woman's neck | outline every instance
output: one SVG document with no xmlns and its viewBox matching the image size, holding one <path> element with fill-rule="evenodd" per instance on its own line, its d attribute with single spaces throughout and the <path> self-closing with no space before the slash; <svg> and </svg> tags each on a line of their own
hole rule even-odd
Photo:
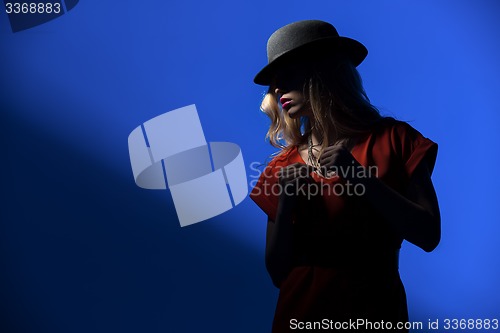
<svg viewBox="0 0 500 333">
<path fill-rule="evenodd" d="M 352 149 L 356 141 L 356 137 L 339 137 L 332 125 L 329 125 L 326 146 L 334 145 L 339 143 L 343 145 L 348 149 Z M 324 139 L 323 140 L 324 133 L 318 130 L 316 126 L 311 126 L 312 130 L 311 132 L 312 140 L 312 145 L 319 151 L 322 149 L 319 147 L 323 145 Z"/>
<path fill-rule="evenodd" d="M 313 146 L 320 145 L 323 143 L 325 139 L 323 138 L 324 134 L 323 132 L 318 130 L 318 126 L 314 126 L 313 122 L 311 125 L 312 130 L 311 132 L 312 138 L 312 142 Z M 330 145 L 334 144 L 338 139 L 336 135 L 335 130 L 331 124 L 328 128 L 328 131 L 327 146 Z"/>
</svg>

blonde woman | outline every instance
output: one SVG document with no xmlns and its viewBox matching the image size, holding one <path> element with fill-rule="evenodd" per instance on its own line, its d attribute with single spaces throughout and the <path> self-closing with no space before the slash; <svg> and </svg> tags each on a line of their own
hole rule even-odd
<svg viewBox="0 0 500 333">
<path fill-rule="evenodd" d="M 339 35 L 332 25 L 324 21 L 308 20 L 285 25 L 270 36 L 267 46 L 268 63 L 256 76 L 253 82 L 270 87 L 260 108 L 272 119 L 267 136 L 271 144 L 281 149 L 264 170 L 250 196 L 267 215 L 266 267 L 274 284 L 280 291 L 273 324 L 273 332 L 286 332 L 307 329 L 315 331 L 340 329 L 408 331 L 408 315 L 405 291 L 398 272 L 398 256 L 402 241 L 406 240 L 428 252 L 432 251 L 440 242 L 440 212 L 431 177 L 437 153 L 437 145 L 406 123 L 382 116 L 369 101 L 356 68 L 368 54 L 366 48 L 359 42 Z"/>
</svg>

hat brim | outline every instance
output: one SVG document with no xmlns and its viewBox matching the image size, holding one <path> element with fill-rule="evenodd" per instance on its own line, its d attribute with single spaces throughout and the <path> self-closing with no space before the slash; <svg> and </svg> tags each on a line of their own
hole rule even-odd
<svg viewBox="0 0 500 333">
<path fill-rule="evenodd" d="M 329 37 L 310 42 L 280 55 L 258 72 L 254 79 L 254 83 L 260 85 L 269 86 L 271 83 L 276 73 L 276 69 L 282 64 L 287 61 L 292 60 L 302 54 L 310 50 L 313 55 L 313 57 L 308 56 L 308 60 L 314 60 L 314 54 L 313 49 L 315 51 L 323 49 L 328 49 L 329 52 L 341 52 L 347 55 L 355 67 L 358 66 L 366 58 L 368 51 L 366 47 L 361 43 L 353 39 L 346 37 Z"/>
</svg>

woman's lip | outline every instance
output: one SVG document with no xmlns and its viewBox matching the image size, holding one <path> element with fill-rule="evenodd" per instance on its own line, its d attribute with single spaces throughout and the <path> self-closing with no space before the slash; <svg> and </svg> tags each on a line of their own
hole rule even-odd
<svg viewBox="0 0 500 333">
<path fill-rule="evenodd" d="M 287 109 L 290 105 L 292 101 L 293 100 L 289 100 L 284 103 L 282 103 L 282 107 L 283 109 Z"/>
<path fill-rule="evenodd" d="M 280 103 L 283 104 L 287 102 L 293 100 L 290 98 L 281 97 L 280 99 Z"/>
</svg>

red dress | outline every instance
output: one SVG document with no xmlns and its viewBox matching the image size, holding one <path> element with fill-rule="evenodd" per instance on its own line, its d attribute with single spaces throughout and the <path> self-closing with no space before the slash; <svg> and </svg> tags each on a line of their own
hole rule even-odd
<svg viewBox="0 0 500 333">
<path fill-rule="evenodd" d="M 403 240 L 361 195 L 362 189 L 350 188 L 351 195 L 338 177 L 326 179 L 313 173 L 314 181 L 324 189 L 312 196 L 300 198 L 294 221 L 293 253 L 295 265 L 281 285 L 273 323 L 272 333 L 292 332 L 305 328 L 316 328 L 308 331 L 326 331 L 341 327 L 354 329 L 352 322 L 361 319 L 379 326 L 381 321 L 390 322 L 394 329 L 398 322 L 408 322 L 408 316 L 405 291 L 400 279 L 397 263 L 397 256 Z M 404 195 L 412 173 L 420 163 L 428 163 L 429 169 L 433 170 L 438 146 L 406 123 L 393 120 L 384 120 L 366 137 L 355 145 L 351 153 L 359 163 L 393 189 Z M 298 162 L 304 163 L 295 145 L 287 149 L 273 159 L 264 170 L 250 196 L 263 211 L 274 221 L 277 210 L 279 192 L 277 171 L 284 166 Z M 375 326 L 359 326 L 358 331 L 375 330 Z"/>
</svg>

